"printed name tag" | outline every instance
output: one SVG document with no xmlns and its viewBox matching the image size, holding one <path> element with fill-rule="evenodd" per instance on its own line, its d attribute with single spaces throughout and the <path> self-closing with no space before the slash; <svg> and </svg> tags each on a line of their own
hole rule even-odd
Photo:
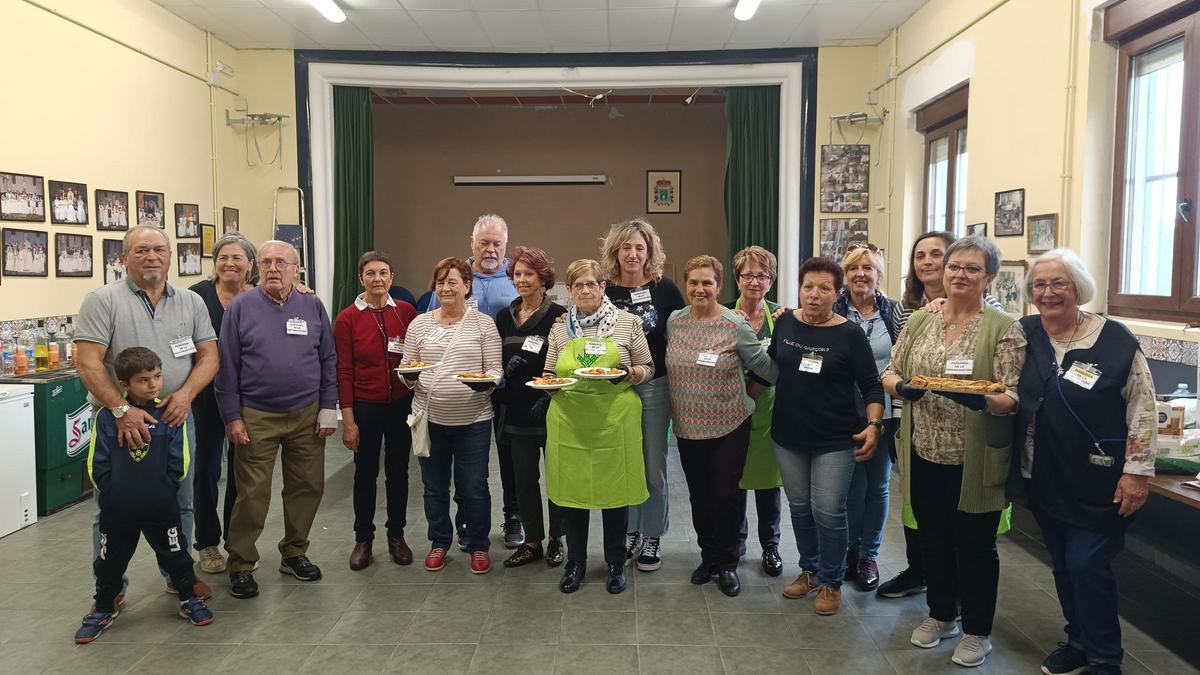
<svg viewBox="0 0 1200 675">
<path fill-rule="evenodd" d="M 697 365 L 709 367 L 716 367 L 719 355 L 715 353 L 700 353 L 696 362 Z"/>
<path fill-rule="evenodd" d="M 648 289 L 639 289 L 631 292 L 630 297 L 632 303 L 635 304 L 651 303 L 651 291 Z"/>
<path fill-rule="evenodd" d="M 973 371 L 973 359 L 950 359 L 946 361 L 945 373 L 955 375 L 970 375 Z"/>
<path fill-rule="evenodd" d="M 438 343 L 447 332 L 444 327 L 439 327 L 426 334 L 425 338 L 425 342 L 432 343 Z"/>
<path fill-rule="evenodd" d="M 387 349 L 389 353 L 398 354 L 403 354 L 403 341 L 398 337 L 394 338 L 390 338 L 388 341 Z"/>
<path fill-rule="evenodd" d="M 605 343 L 596 341 L 585 341 L 585 353 L 588 355 L 604 355 L 606 352 L 606 348 Z"/>
<path fill-rule="evenodd" d="M 1065 380 L 1088 390 L 1092 389 L 1100 376 L 1100 372 L 1094 365 L 1079 362 L 1075 362 L 1063 376 Z"/>
<path fill-rule="evenodd" d="M 528 336 L 524 341 L 522 345 L 522 350 L 536 354 L 541 352 L 546 340 L 541 336 L 534 336 Z"/>
<path fill-rule="evenodd" d="M 1093 453 L 1088 456 L 1089 463 L 1101 467 L 1112 467 L 1115 463 L 1115 459 L 1110 456 L 1102 454 Z"/>
<path fill-rule="evenodd" d="M 823 365 L 823 357 L 815 354 L 810 354 L 802 357 L 799 367 L 799 371 L 810 373 L 820 373 Z"/>
<path fill-rule="evenodd" d="M 307 321 L 299 318 L 288 319 L 286 323 L 286 333 L 289 335 L 308 335 Z"/>
<path fill-rule="evenodd" d="M 177 337 L 169 343 L 174 357 L 179 358 L 193 354 L 198 352 L 191 337 Z"/>
</svg>

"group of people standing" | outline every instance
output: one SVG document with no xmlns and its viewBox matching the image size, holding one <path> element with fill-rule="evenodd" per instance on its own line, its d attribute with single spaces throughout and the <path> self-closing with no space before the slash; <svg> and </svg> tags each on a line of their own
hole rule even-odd
<svg viewBox="0 0 1200 675">
<path fill-rule="evenodd" d="M 962 632 L 952 660 L 966 667 L 985 662 L 999 583 L 996 541 L 1022 477 L 1051 554 L 1069 641 L 1047 659 L 1046 673 L 1119 671 L 1121 653 L 1112 560 L 1121 547 L 1127 517 L 1141 506 L 1154 464 L 1153 386 L 1137 343 L 1121 325 L 1080 309 L 1094 295 L 1095 284 L 1075 254 L 1060 248 L 1034 261 L 1024 290 L 1041 314 L 1016 320 L 997 309 L 986 291 L 1000 264 L 999 250 L 985 238 L 926 232 L 913 246 L 905 295 L 897 302 L 880 292 L 885 260 L 873 244 L 853 245 L 841 261 L 813 257 L 801 265 L 798 309 L 781 308 L 766 299 L 778 275 L 775 255 L 754 245 L 732 255 L 735 300 L 720 304 L 728 274 L 720 260 L 703 254 L 686 262 L 682 289 L 662 274 L 666 254 L 654 227 L 640 218 L 611 226 L 596 259 L 577 259 L 564 267 L 570 308 L 549 298 L 557 279 L 554 261 L 541 249 L 521 246 L 508 253 L 508 224 L 490 214 L 475 222 L 471 258 L 444 258 L 433 267 L 430 312 L 391 298 L 394 271 L 387 255 L 370 250 L 358 262 L 363 292 L 330 323 L 318 298 L 294 282 L 299 259 L 288 244 L 270 241 L 257 250 L 237 234 L 216 243 L 214 277 L 194 286 L 220 354 L 193 358 L 192 377 L 164 386 L 169 409 L 195 415 L 195 544 L 203 572 L 229 572 L 231 595 L 251 598 L 276 456 L 283 461 L 285 527 L 279 570 L 310 582 L 322 574 L 307 557 L 308 535 L 324 486 L 324 439 L 335 431 L 340 407 L 343 443 L 355 456 L 352 570 L 372 565 L 377 482 L 381 461 L 385 475 L 387 551 L 393 563 L 411 565 L 415 556 L 405 537 L 410 452 L 418 454 L 429 545 L 422 565 L 432 572 L 448 565 L 455 540 L 477 575 L 491 571 L 490 443 L 495 435 L 503 496 L 506 567 L 565 564 L 559 589 L 574 593 L 586 577 L 590 511 L 601 511 L 606 590 L 625 591 L 627 564 L 649 573 L 659 568 L 668 521 L 667 434 L 677 438 L 700 556 L 690 581 L 739 594 L 738 562 L 745 552 L 748 491 L 754 490 L 763 573 L 778 577 L 785 567 L 779 546 L 783 488 L 798 547 L 800 573 L 782 592 L 788 598 L 812 597 L 818 615 L 838 613 L 844 580 L 888 598 L 928 591 L 929 616 L 912 631 L 911 642 L 926 649 Z M 893 461 L 899 465 L 909 568 L 882 584 L 876 562 L 886 520 Z M 127 294 L 152 316 L 159 310 L 143 284 L 160 265 L 142 265 L 136 244 L 170 257 L 162 230 L 136 227 L 125 237 L 130 279 L 106 287 L 106 295 Z M 94 369 L 118 344 L 81 329 L 81 369 L 100 406 L 119 406 Z M 1004 391 L 957 393 L 915 386 L 918 375 L 999 382 Z M 544 392 L 525 385 L 536 378 L 569 378 L 580 368 L 606 368 L 611 377 Z M 217 517 L 217 482 L 224 452 L 230 468 L 222 518 Z M 99 291 L 86 301 L 80 317 L 108 311 Z M 137 414 L 117 418 L 122 432 L 136 432 Z M 192 499 L 180 488 L 180 508 L 190 515 Z"/>
</svg>

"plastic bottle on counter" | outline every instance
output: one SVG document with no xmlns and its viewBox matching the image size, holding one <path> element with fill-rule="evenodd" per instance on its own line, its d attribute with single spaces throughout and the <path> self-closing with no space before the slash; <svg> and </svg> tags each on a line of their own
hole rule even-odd
<svg viewBox="0 0 1200 675">
<path fill-rule="evenodd" d="M 1193 397 L 1196 395 L 1189 391 L 1187 383 L 1178 383 L 1175 391 L 1170 394 L 1168 398 L 1186 398 Z"/>
<path fill-rule="evenodd" d="M 65 367 L 74 365 L 74 334 L 73 321 L 72 317 L 67 317 L 65 326 L 61 328 L 59 333 L 60 345 L 60 357 L 63 361 L 62 365 Z"/>
<path fill-rule="evenodd" d="M 13 374 L 18 376 L 23 375 L 28 371 L 28 366 L 29 362 L 28 355 L 27 346 L 24 340 L 24 335 L 17 340 L 14 347 L 13 354 L 14 370 Z"/>
<path fill-rule="evenodd" d="M 11 341 L 5 343 L 0 351 L 0 361 L 2 361 L 2 369 L 3 375 L 8 376 L 15 375 L 15 366 L 13 348 Z"/>
<path fill-rule="evenodd" d="M 59 344 L 57 341 L 52 341 L 48 343 L 49 366 L 51 370 L 60 368 L 62 364 L 60 355 Z"/>
<path fill-rule="evenodd" d="M 34 351 L 36 371 L 40 372 L 50 370 L 49 344 L 49 339 L 45 327 L 44 320 L 38 320 L 36 330 L 34 334 Z"/>
</svg>

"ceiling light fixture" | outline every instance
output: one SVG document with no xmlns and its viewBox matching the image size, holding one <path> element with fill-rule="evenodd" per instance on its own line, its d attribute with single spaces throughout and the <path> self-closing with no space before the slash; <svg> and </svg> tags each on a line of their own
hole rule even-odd
<svg viewBox="0 0 1200 675">
<path fill-rule="evenodd" d="M 340 7 L 332 0 L 309 0 L 310 4 L 329 21 L 335 23 L 341 23 L 345 21 L 347 17 Z"/>
<path fill-rule="evenodd" d="M 759 6 L 761 0 L 739 0 L 734 11 L 734 18 L 740 21 L 747 21 L 752 18 Z"/>
</svg>

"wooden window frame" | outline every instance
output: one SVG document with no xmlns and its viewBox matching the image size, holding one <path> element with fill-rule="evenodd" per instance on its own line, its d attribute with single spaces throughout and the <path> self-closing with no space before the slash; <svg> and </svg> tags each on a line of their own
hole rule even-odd
<svg viewBox="0 0 1200 675">
<path fill-rule="evenodd" d="M 958 130 L 968 129 L 968 116 L 969 86 L 964 84 L 915 111 L 916 130 L 924 135 L 924 154 L 922 186 L 922 231 L 929 231 L 929 169 L 932 143 L 943 138 L 948 138 L 948 153 L 946 209 L 947 216 L 946 229 L 953 232 L 955 207 L 958 148 Z"/>
<path fill-rule="evenodd" d="M 1108 313 L 1124 317 L 1189 322 L 1200 314 L 1200 297 L 1196 292 L 1197 259 L 1197 220 L 1200 210 L 1196 203 L 1200 190 L 1200 98 L 1196 93 L 1200 88 L 1200 13 L 1194 13 L 1122 41 L 1119 47 L 1109 270 Z M 1167 296 L 1140 295 L 1120 292 L 1123 262 L 1125 182 L 1128 146 L 1128 112 L 1131 68 L 1134 57 L 1180 37 L 1184 37 L 1184 95 L 1181 119 L 1177 204 L 1187 197 L 1192 200 L 1193 206 L 1186 221 L 1176 213 L 1172 265 L 1171 295 Z"/>
</svg>

